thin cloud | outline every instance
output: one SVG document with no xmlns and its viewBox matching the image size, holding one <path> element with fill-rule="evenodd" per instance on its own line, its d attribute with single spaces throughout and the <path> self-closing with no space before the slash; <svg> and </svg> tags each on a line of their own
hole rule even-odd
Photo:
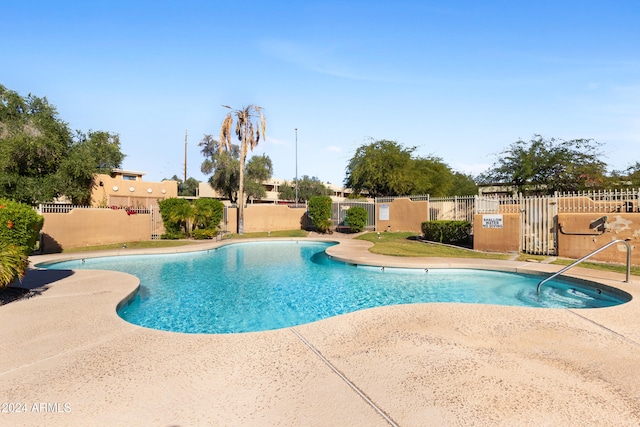
<svg viewBox="0 0 640 427">
<path fill-rule="evenodd" d="M 269 136 L 267 136 L 266 141 L 275 145 L 287 145 L 287 142 L 273 138 Z"/>
<path fill-rule="evenodd" d="M 342 148 L 337 146 L 328 146 L 326 149 L 326 151 L 340 153 L 342 150 Z"/>
<path fill-rule="evenodd" d="M 300 44 L 283 40 L 273 39 L 262 40 L 260 44 L 261 49 L 268 55 L 282 61 L 290 63 L 303 69 L 317 73 L 343 78 L 356 80 L 375 81 L 383 81 L 387 80 L 377 77 L 363 74 L 355 69 L 359 68 L 346 64 L 344 60 L 338 58 L 339 54 L 336 49 L 326 47 L 320 48 L 313 46 Z"/>
</svg>

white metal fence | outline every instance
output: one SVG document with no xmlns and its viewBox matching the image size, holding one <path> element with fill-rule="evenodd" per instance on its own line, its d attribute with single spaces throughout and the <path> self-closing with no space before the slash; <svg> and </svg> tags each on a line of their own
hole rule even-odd
<svg viewBox="0 0 640 427">
<path fill-rule="evenodd" d="M 557 193 L 551 196 L 501 196 L 497 197 L 487 196 L 476 196 L 475 213 L 516 213 L 521 211 L 523 201 L 537 197 L 552 198 L 557 204 L 558 213 L 594 213 L 633 212 L 640 212 L 640 189 L 628 189 L 624 190 L 609 190 Z"/>
<path fill-rule="evenodd" d="M 581 213 L 600 212 L 604 213 L 621 212 L 638 212 L 638 200 L 640 197 L 640 190 L 636 189 L 626 189 L 624 190 L 602 191 L 574 192 L 568 193 L 557 193 L 558 208 L 559 212 L 568 213 Z"/>
<path fill-rule="evenodd" d="M 473 222 L 473 216 L 475 212 L 475 196 L 452 196 L 454 197 L 432 198 L 429 199 L 429 220 L 457 220 Z"/>
</svg>

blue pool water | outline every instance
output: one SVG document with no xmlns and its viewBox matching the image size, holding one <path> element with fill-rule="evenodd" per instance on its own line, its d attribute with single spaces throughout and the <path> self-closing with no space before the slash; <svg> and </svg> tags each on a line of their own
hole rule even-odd
<svg viewBox="0 0 640 427">
<path fill-rule="evenodd" d="M 398 304 L 429 302 L 457 302 L 537 307 L 586 308 L 613 306 L 629 301 L 620 295 L 571 282 L 552 281 L 543 286 L 541 296 L 536 295 L 536 287 L 541 277 L 504 272 L 460 269 L 403 269 L 356 266 L 331 260 L 324 252 L 330 244 L 319 242 L 283 242 L 234 243 L 214 250 L 179 254 L 107 257 L 61 262 L 45 266 L 57 269 L 100 269 L 121 271 L 137 275 L 141 284 L 136 296 L 120 307 L 118 314 L 129 322 L 154 329 L 190 333 L 234 333 L 275 329 L 302 324 L 366 308 Z"/>
</svg>

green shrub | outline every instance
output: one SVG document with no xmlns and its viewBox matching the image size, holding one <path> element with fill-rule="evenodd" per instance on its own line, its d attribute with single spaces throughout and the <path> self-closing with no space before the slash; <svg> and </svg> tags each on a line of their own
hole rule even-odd
<svg viewBox="0 0 640 427">
<path fill-rule="evenodd" d="M 450 244 L 464 244 L 469 242 L 470 238 L 470 234 L 471 224 L 467 221 L 437 220 L 439 221 L 433 221 L 423 222 L 421 225 L 423 236 L 426 240 L 431 241 Z"/>
<path fill-rule="evenodd" d="M 25 273 L 28 266 L 27 258 L 33 251 L 39 240 L 39 234 L 43 226 L 44 218 L 36 213 L 29 205 L 5 199 L 0 199 L 0 250 L 2 254 L 0 261 L 0 288 L 6 286 Z"/>
<path fill-rule="evenodd" d="M 223 218 L 224 212 L 224 204 L 220 201 L 215 199 L 201 198 L 195 200 L 192 205 L 194 212 L 194 224 L 197 229 L 217 230 L 219 228 Z"/>
<path fill-rule="evenodd" d="M 309 216 L 316 230 L 321 233 L 325 233 L 330 230 L 332 223 L 331 219 L 332 207 L 332 201 L 330 197 L 326 196 L 314 196 L 310 198 L 308 204 Z"/>
<path fill-rule="evenodd" d="M 0 244 L 0 290 L 13 282 L 17 278 L 21 278 L 25 273 L 28 266 L 28 258 L 19 247 L 13 246 L 5 246 L 5 244 Z"/>
<path fill-rule="evenodd" d="M 188 200 L 175 198 L 169 198 L 159 201 L 159 206 L 160 212 L 167 234 L 179 233 L 183 231 L 191 231 L 186 229 L 186 224 L 188 219 L 190 219 L 192 212 L 191 206 Z"/>
<path fill-rule="evenodd" d="M 346 215 L 345 223 L 347 223 L 352 231 L 357 232 L 363 231 L 366 227 L 368 216 L 367 210 L 360 206 L 353 206 L 347 210 Z"/>
<path fill-rule="evenodd" d="M 192 231 L 191 236 L 192 238 L 197 240 L 212 239 L 216 237 L 217 231 L 218 230 L 210 229 L 196 229 Z"/>
<path fill-rule="evenodd" d="M 161 235 L 161 239 L 166 240 L 173 240 L 184 239 L 188 237 L 184 232 L 178 231 L 168 231 Z"/>
</svg>

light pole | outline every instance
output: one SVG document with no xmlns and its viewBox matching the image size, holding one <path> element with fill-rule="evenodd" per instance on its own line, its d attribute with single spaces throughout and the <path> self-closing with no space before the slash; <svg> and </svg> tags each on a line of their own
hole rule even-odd
<svg viewBox="0 0 640 427">
<path fill-rule="evenodd" d="M 296 175 L 295 184 L 295 198 L 296 208 L 298 204 L 298 180 L 297 159 L 297 128 L 295 128 L 295 177 Z"/>
</svg>

